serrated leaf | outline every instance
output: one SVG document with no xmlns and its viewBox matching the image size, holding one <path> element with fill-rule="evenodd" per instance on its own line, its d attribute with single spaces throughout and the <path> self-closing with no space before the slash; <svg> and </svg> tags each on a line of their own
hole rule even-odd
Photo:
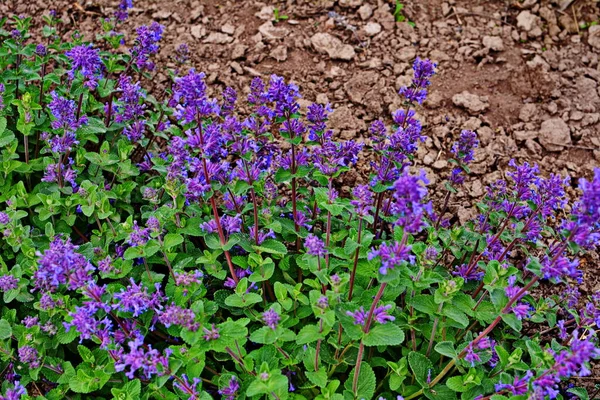
<svg viewBox="0 0 600 400">
<path fill-rule="evenodd" d="M 135 400 L 140 398 L 141 388 L 141 384 L 140 380 L 136 379 L 126 383 L 122 388 L 112 388 L 111 393 L 113 394 L 113 398 L 119 400 Z"/>
<path fill-rule="evenodd" d="M 165 249 L 169 250 L 176 246 L 184 242 L 183 236 L 179 234 L 169 233 L 165 235 L 163 244 L 164 244 Z"/>
<path fill-rule="evenodd" d="M 323 388 L 327 386 L 328 379 L 327 378 L 327 373 L 325 368 L 321 368 L 318 372 L 306 372 L 305 374 L 309 381 L 319 387 Z"/>
<path fill-rule="evenodd" d="M 437 352 L 443 355 L 453 359 L 457 357 L 457 353 L 454 347 L 454 346 L 453 342 L 449 341 L 445 341 L 437 344 L 434 348 Z"/>
<path fill-rule="evenodd" d="M 354 398 L 359 399 L 363 399 L 368 400 L 372 399 L 375 393 L 376 385 L 376 377 L 371 366 L 367 362 L 362 362 L 358 377 L 358 383 L 356 392 L 352 394 L 354 394 Z M 348 391 L 352 392 L 352 386 L 355 369 L 354 367 L 349 373 L 348 378 L 345 382 L 344 386 Z"/>
<path fill-rule="evenodd" d="M 302 345 L 313 342 L 318 340 L 321 335 L 319 333 L 319 329 L 316 325 L 307 325 L 302 328 L 298 333 L 296 338 L 296 342 L 298 345 Z"/>
<path fill-rule="evenodd" d="M 253 342 L 263 344 L 271 344 L 275 343 L 278 337 L 277 330 L 273 330 L 271 327 L 264 326 L 252 332 L 249 339 Z"/>
<path fill-rule="evenodd" d="M 7 320 L 1 319 L 0 322 L 0 339 L 7 339 L 11 337 L 12 335 L 12 330 L 11 325 Z"/>
<path fill-rule="evenodd" d="M 450 389 L 455 392 L 464 392 L 470 389 L 474 384 L 464 384 L 463 381 L 463 377 L 461 376 L 456 376 L 448 379 L 446 383 L 446 386 Z"/>
<path fill-rule="evenodd" d="M 375 326 L 364 336 L 363 340 L 364 346 L 393 346 L 401 344 L 404 341 L 405 335 L 401 328 L 394 324 L 390 323 L 380 324 Z"/>
<path fill-rule="evenodd" d="M 429 387 L 427 382 L 429 374 L 433 374 L 433 366 L 430 360 L 424 355 L 413 351 L 409 353 L 408 359 L 409 365 L 414 374 L 415 378 L 420 385 L 425 388 Z"/>
<path fill-rule="evenodd" d="M 439 306 L 435 302 L 433 296 L 429 295 L 417 295 L 410 300 L 409 304 L 417 310 L 426 314 L 433 315 L 436 313 Z"/>
<path fill-rule="evenodd" d="M 252 246 L 258 251 L 273 254 L 284 255 L 288 253 L 287 247 L 282 243 L 276 240 L 272 239 L 268 239 L 263 242 L 260 246 Z"/>
</svg>

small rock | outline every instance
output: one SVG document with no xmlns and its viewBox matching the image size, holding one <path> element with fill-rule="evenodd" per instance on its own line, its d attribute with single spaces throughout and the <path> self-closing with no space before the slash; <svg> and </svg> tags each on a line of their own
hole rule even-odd
<svg viewBox="0 0 600 400">
<path fill-rule="evenodd" d="M 173 14 L 171 13 L 173 12 L 161 10 L 163 11 L 158 11 L 152 14 L 152 18 L 155 19 L 160 20 L 167 19 Z"/>
<path fill-rule="evenodd" d="M 532 103 L 528 103 L 523 106 L 520 111 L 519 115 L 519 119 L 524 122 L 529 122 L 534 120 L 537 116 L 537 109 L 536 105 Z"/>
<path fill-rule="evenodd" d="M 218 32 L 211 32 L 207 38 L 203 40 L 203 43 L 222 44 L 230 43 L 234 40 L 231 36 Z"/>
<path fill-rule="evenodd" d="M 235 27 L 229 23 L 227 23 L 221 27 L 221 32 L 222 32 L 229 35 L 233 35 L 235 32 Z"/>
<path fill-rule="evenodd" d="M 537 17 L 529 11 L 522 11 L 517 17 L 517 27 L 521 28 L 525 31 L 528 32 L 532 30 L 536 25 L 536 21 Z"/>
<path fill-rule="evenodd" d="M 231 52 L 231 58 L 234 60 L 240 59 L 244 57 L 247 49 L 248 48 L 246 45 L 240 44 L 236 44 L 233 48 Z"/>
<path fill-rule="evenodd" d="M 235 61 L 232 61 L 230 64 L 231 68 L 237 73 L 240 75 L 243 75 L 244 70 L 243 69 L 239 63 Z"/>
<path fill-rule="evenodd" d="M 324 93 L 318 93 L 316 97 L 316 103 L 325 105 L 325 104 L 329 103 L 329 100 L 326 94 Z"/>
<path fill-rule="evenodd" d="M 593 25 L 595 26 L 591 26 L 588 30 L 588 44 L 594 48 L 600 50 L 600 25 Z"/>
<path fill-rule="evenodd" d="M 269 55 L 273 58 L 279 62 L 283 62 L 283 61 L 287 60 L 287 47 L 283 45 L 280 45 L 272 50 Z"/>
<path fill-rule="evenodd" d="M 382 29 L 381 25 L 375 22 L 369 22 L 363 28 L 367 36 L 374 36 L 380 33 Z"/>
<path fill-rule="evenodd" d="M 362 5 L 363 1 L 364 0 L 339 0 L 339 4 L 341 7 L 345 7 L 349 8 L 358 7 Z"/>
<path fill-rule="evenodd" d="M 203 25 L 195 25 L 191 27 L 191 35 L 196 38 L 199 39 L 206 35 L 206 31 Z"/>
<path fill-rule="evenodd" d="M 265 39 L 270 40 L 282 39 L 289 34 L 289 30 L 284 27 L 280 26 L 274 26 L 272 22 L 268 21 L 259 27 L 259 31 Z"/>
<path fill-rule="evenodd" d="M 373 11 L 372 7 L 368 4 L 364 4 L 358 9 L 358 13 L 361 19 L 364 21 L 368 19 L 373 15 Z"/>
<path fill-rule="evenodd" d="M 263 6 L 259 12 L 254 15 L 260 19 L 269 21 L 273 19 L 274 17 L 274 6 Z"/>
<path fill-rule="evenodd" d="M 310 38 L 313 47 L 320 53 L 327 53 L 331 59 L 336 59 L 348 61 L 352 60 L 356 55 L 354 48 L 350 45 L 344 44 L 337 38 L 327 33 L 317 33 Z"/>
<path fill-rule="evenodd" d="M 504 48 L 503 41 L 501 37 L 493 36 L 485 36 L 482 38 L 482 42 L 485 48 L 489 49 L 493 51 L 497 51 L 499 52 L 504 50 Z"/>
<path fill-rule="evenodd" d="M 561 14 L 558 19 L 559 23 L 559 25 L 566 29 L 568 33 L 575 34 L 577 33 L 579 28 L 577 24 L 573 18 L 568 14 Z"/>
<path fill-rule="evenodd" d="M 560 118 L 555 118 L 544 121 L 541 125 L 539 139 L 542 146 L 548 151 L 559 151 L 563 150 L 563 146 L 571 144 L 570 130 L 567 124 Z"/>
<path fill-rule="evenodd" d="M 487 146 L 492 140 L 494 136 L 494 132 L 491 127 L 485 126 L 484 126 L 478 129 L 477 130 L 478 138 L 481 144 L 481 146 Z"/>
<path fill-rule="evenodd" d="M 344 131 L 350 131 L 354 133 L 361 128 L 361 122 L 364 126 L 364 122 L 358 119 L 355 115 L 355 112 L 345 105 L 334 110 L 330 115 L 328 120 L 328 124 L 332 129 L 337 130 L 341 133 Z"/>
<path fill-rule="evenodd" d="M 466 109 L 470 114 L 475 115 L 481 114 L 487 110 L 489 106 L 488 102 L 487 97 L 481 97 L 475 94 L 464 91 L 464 92 L 454 95 L 452 99 L 454 104 L 459 107 Z"/>
<path fill-rule="evenodd" d="M 191 21 L 194 21 L 204 14 L 204 7 L 203 5 L 199 5 L 199 6 L 194 8 L 190 13 Z"/>
<path fill-rule="evenodd" d="M 448 162 L 445 160 L 442 159 L 435 161 L 432 166 L 434 169 L 438 169 L 439 170 L 444 169 L 448 166 Z"/>
</svg>

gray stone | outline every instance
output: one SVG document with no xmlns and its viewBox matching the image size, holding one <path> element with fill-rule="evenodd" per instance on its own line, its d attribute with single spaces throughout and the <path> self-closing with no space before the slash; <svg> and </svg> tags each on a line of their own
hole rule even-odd
<svg viewBox="0 0 600 400">
<path fill-rule="evenodd" d="M 537 19 L 536 15 L 532 14 L 531 12 L 526 10 L 527 11 L 522 11 L 517 17 L 517 27 L 521 28 L 525 31 L 528 32 L 532 30 L 536 25 Z"/>
<path fill-rule="evenodd" d="M 191 35 L 196 38 L 199 39 L 206 35 L 206 31 L 203 25 L 195 25 L 191 27 Z"/>
<path fill-rule="evenodd" d="M 208 37 L 203 40 L 203 43 L 220 44 L 225 44 L 230 43 L 234 40 L 231 36 L 218 32 L 211 32 Z"/>
<path fill-rule="evenodd" d="M 240 59 L 244 57 L 247 49 L 248 48 L 246 45 L 240 44 L 235 44 L 231 52 L 231 58 L 234 60 Z"/>
<path fill-rule="evenodd" d="M 152 18 L 157 20 L 168 19 L 172 14 L 172 12 L 163 10 L 162 11 L 158 11 L 152 14 Z"/>
<path fill-rule="evenodd" d="M 275 7 L 271 5 L 272 6 L 263 6 L 259 12 L 254 15 L 260 19 L 269 21 L 273 19 L 274 17 L 274 9 Z"/>
<path fill-rule="evenodd" d="M 374 36 L 378 34 L 382 31 L 382 28 L 380 24 L 375 22 L 369 22 L 363 28 L 365 32 L 368 36 Z"/>
<path fill-rule="evenodd" d="M 464 92 L 454 95 L 452 99 L 454 104 L 459 107 L 466 109 L 471 115 L 477 115 L 482 113 L 486 111 L 489 106 L 487 97 L 481 97 L 475 94 L 464 91 Z"/>
<path fill-rule="evenodd" d="M 594 48 L 600 50 L 600 25 L 593 25 L 595 26 L 591 26 L 588 30 L 588 44 Z"/>
<path fill-rule="evenodd" d="M 372 7 L 368 4 L 364 4 L 358 9 L 358 13 L 361 19 L 364 21 L 368 19 L 373 15 L 373 11 Z"/>
<path fill-rule="evenodd" d="M 290 31 L 286 28 L 281 26 L 274 26 L 272 22 L 268 21 L 259 27 L 259 31 L 265 39 L 270 40 L 274 40 L 281 39 L 288 35 Z"/>
<path fill-rule="evenodd" d="M 334 110 L 330 115 L 328 121 L 328 126 L 333 129 L 338 131 L 342 136 L 346 136 L 350 139 L 352 138 L 348 132 L 349 130 L 352 136 L 354 136 L 358 130 L 364 129 L 365 125 L 364 121 L 361 120 L 355 117 L 353 110 L 346 106 L 342 106 Z M 344 135 L 344 131 L 346 134 Z"/>
<path fill-rule="evenodd" d="M 283 61 L 287 60 L 287 48 L 284 44 L 275 48 L 271 51 L 269 55 L 273 58 L 279 62 L 283 62 Z"/>
<path fill-rule="evenodd" d="M 339 0 L 339 5 L 342 7 L 349 7 L 347 8 L 354 7 L 358 7 L 362 5 L 363 1 L 364 0 Z"/>
<path fill-rule="evenodd" d="M 354 48 L 350 45 L 341 43 L 341 40 L 327 33 L 317 33 L 311 37 L 311 43 L 315 49 L 317 51 L 321 53 L 327 53 L 331 59 L 343 60 L 348 61 L 352 60 L 356 55 Z"/>
<path fill-rule="evenodd" d="M 519 119 L 524 122 L 529 122 L 535 120 L 537 116 L 538 110 L 537 112 L 537 107 L 536 105 L 532 103 L 528 103 L 523 106 L 520 111 L 519 115 Z"/>
<path fill-rule="evenodd" d="M 227 23 L 221 27 L 221 32 L 222 32 L 229 35 L 233 35 L 235 32 L 235 27 L 229 23 Z"/>
<path fill-rule="evenodd" d="M 482 42 L 485 48 L 489 49 L 493 51 L 497 51 L 499 52 L 504 50 L 504 47 L 502 38 L 497 36 L 485 36 L 482 38 Z"/>
<path fill-rule="evenodd" d="M 571 141 L 570 130 L 567 124 L 560 118 L 554 118 L 545 121 L 541 124 L 539 139 L 542 146 L 548 151 L 559 151 L 563 150 L 565 145 L 571 145 Z"/>
</svg>

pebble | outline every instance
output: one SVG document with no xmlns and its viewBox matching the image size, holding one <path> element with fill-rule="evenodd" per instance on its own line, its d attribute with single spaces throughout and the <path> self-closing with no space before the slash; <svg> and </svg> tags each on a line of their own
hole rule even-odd
<svg viewBox="0 0 600 400">
<path fill-rule="evenodd" d="M 540 143 L 547 151 L 560 151 L 564 149 L 564 145 L 570 145 L 571 143 L 570 129 L 563 119 L 559 118 L 553 118 L 543 122 L 540 129 L 540 133 L 539 137 Z"/>
<path fill-rule="evenodd" d="M 310 40 L 315 50 L 321 53 L 327 53 L 331 59 L 350 61 L 356 56 L 354 49 L 351 45 L 343 44 L 340 39 L 327 33 L 317 33 L 312 36 Z"/>
<path fill-rule="evenodd" d="M 374 36 L 378 34 L 382 31 L 382 26 L 378 23 L 374 22 L 370 22 L 365 25 L 363 29 L 367 35 L 368 36 Z"/>
<path fill-rule="evenodd" d="M 453 103 L 457 106 L 465 109 L 472 115 L 477 115 L 482 113 L 486 111 L 489 107 L 489 105 L 487 97 L 481 97 L 475 94 L 469 93 L 468 91 L 464 91 L 461 93 L 457 94 L 452 97 Z"/>
</svg>

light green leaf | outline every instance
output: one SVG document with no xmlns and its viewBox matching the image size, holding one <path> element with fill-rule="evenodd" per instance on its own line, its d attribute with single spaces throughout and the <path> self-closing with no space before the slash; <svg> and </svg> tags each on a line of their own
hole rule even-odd
<svg viewBox="0 0 600 400">
<path fill-rule="evenodd" d="M 7 339 L 11 337 L 12 335 L 12 330 L 11 325 L 7 320 L 1 319 L 0 322 L 0 339 Z"/>
<path fill-rule="evenodd" d="M 372 328 L 364 337 L 363 342 L 365 346 L 393 346 L 401 344 L 404 341 L 405 335 L 401 328 L 392 323 L 387 323 L 382 325 L 380 324 Z"/>
<path fill-rule="evenodd" d="M 376 385 L 376 377 L 371 366 L 367 362 L 362 362 L 359 374 L 358 379 L 357 391 L 353 394 L 356 399 L 364 399 L 368 400 L 372 399 L 375 393 Z M 348 391 L 352 391 L 352 384 L 354 375 L 355 367 L 349 372 L 348 378 L 345 382 L 344 386 Z"/>
<path fill-rule="evenodd" d="M 415 352 L 410 352 L 408 358 L 409 365 L 414 374 L 416 380 L 421 386 L 425 388 L 429 387 L 427 382 L 427 378 L 431 371 L 432 376 L 433 374 L 433 366 L 431 362 L 425 355 Z"/>
</svg>

